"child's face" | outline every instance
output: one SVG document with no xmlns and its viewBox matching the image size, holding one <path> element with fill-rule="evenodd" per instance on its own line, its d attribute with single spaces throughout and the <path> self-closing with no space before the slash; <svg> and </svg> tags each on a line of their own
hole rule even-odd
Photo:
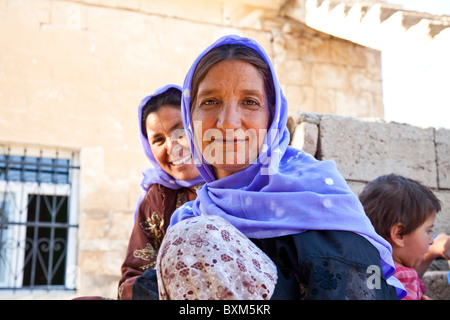
<svg viewBox="0 0 450 320">
<path fill-rule="evenodd" d="M 437 214 L 432 214 L 424 223 L 411 233 L 404 236 L 404 247 L 402 259 L 402 264 L 408 267 L 413 268 L 417 267 L 423 258 L 425 253 L 428 251 L 429 245 L 433 244 L 432 229 L 436 215 Z"/>
</svg>

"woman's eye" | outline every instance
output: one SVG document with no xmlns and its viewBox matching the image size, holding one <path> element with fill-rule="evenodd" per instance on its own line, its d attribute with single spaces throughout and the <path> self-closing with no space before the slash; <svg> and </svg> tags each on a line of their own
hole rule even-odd
<svg viewBox="0 0 450 320">
<path fill-rule="evenodd" d="M 210 100 L 206 100 L 201 104 L 206 105 L 212 105 L 216 104 L 216 101 L 212 99 L 208 99 Z"/>
<path fill-rule="evenodd" d="M 163 143 L 164 139 L 162 138 L 156 138 L 158 139 L 154 139 L 152 142 L 153 145 L 159 145 Z"/>
<path fill-rule="evenodd" d="M 251 108 L 255 108 L 260 106 L 260 104 L 257 100 L 251 99 L 247 99 L 243 101 L 244 106 L 251 107 Z"/>
<path fill-rule="evenodd" d="M 259 105 L 258 102 L 257 102 L 253 100 L 246 100 L 245 99 L 244 104 L 249 105 Z"/>
<path fill-rule="evenodd" d="M 205 99 L 207 100 L 203 100 L 200 104 L 200 107 L 204 109 L 207 108 L 211 108 L 217 105 L 218 104 L 217 100 L 213 99 Z"/>
</svg>

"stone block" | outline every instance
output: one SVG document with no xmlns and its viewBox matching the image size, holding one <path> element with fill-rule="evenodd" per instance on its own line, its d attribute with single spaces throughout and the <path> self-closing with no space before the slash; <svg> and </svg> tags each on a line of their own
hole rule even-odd
<svg viewBox="0 0 450 320">
<path fill-rule="evenodd" d="M 108 276 L 87 272 L 82 272 L 79 276 L 82 284 L 77 291 L 77 296 L 99 296 L 105 298 L 117 298 L 117 289 L 119 278 L 119 276 Z M 98 267 L 101 268 L 101 266 Z"/>
<path fill-rule="evenodd" d="M 436 151 L 438 174 L 438 178 L 439 188 L 444 189 L 450 189 L 450 130 L 446 129 L 440 128 L 435 131 L 436 147 Z"/>
<path fill-rule="evenodd" d="M 320 117 L 317 113 L 302 111 L 296 111 L 292 114 L 292 118 L 295 124 L 299 124 L 303 122 L 307 122 L 309 123 L 318 125 L 320 122 Z"/>
<path fill-rule="evenodd" d="M 291 145 L 296 148 L 304 151 L 314 156 L 315 156 L 317 150 L 318 136 L 318 127 L 316 124 L 305 122 L 301 122 L 296 128 L 292 137 L 291 141 Z"/>
<path fill-rule="evenodd" d="M 347 68 L 343 66 L 323 63 L 325 64 L 315 64 L 312 68 L 312 82 L 313 86 L 318 87 L 326 88 L 337 89 L 345 91 L 349 88 L 349 72 Z"/>
<path fill-rule="evenodd" d="M 224 1 L 220 8 L 222 15 L 222 20 L 224 25 L 227 25 L 240 28 L 250 28 L 260 30 L 263 28 L 263 24 L 265 16 L 276 16 L 277 11 L 273 11 L 269 9 L 265 8 L 258 4 L 247 4 L 240 2 L 228 1 Z M 200 0 L 199 2 L 202 7 L 204 2 L 204 1 Z"/>
<path fill-rule="evenodd" d="M 368 77 L 367 73 L 367 69 L 352 68 L 350 76 L 350 83 L 353 90 L 357 92 L 362 91 L 367 91 L 376 95 L 382 96 L 382 83 L 381 79 L 377 79 L 373 77 Z"/>
<path fill-rule="evenodd" d="M 324 160 L 330 159 L 335 160 L 340 171 L 346 179 L 368 182 L 381 175 L 392 173 L 400 174 L 419 181 L 432 188 L 437 188 L 437 177 L 436 158 L 434 144 L 434 128 L 425 129 L 397 123 L 389 123 L 382 121 L 366 120 L 328 115 L 322 115 L 320 125 L 320 144 L 319 157 Z"/>
<path fill-rule="evenodd" d="M 449 271 L 427 271 L 424 275 L 423 280 L 427 288 L 426 295 L 431 298 L 435 300 L 450 300 L 450 286 L 447 280 L 447 276 Z"/>
<path fill-rule="evenodd" d="M 370 92 L 364 91 L 356 92 L 352 90 L 347 91 L 336 91 L 336 114 L 347 116 L 356 117 L 366 117 L 372 114 L 371 110 L 375 109 L 374 104 L 373 96 Z"/>
<path fill-rule="evenodd" d="M 346 66 L 352 66 L 360 68 L 365 68 L 367 64 L 366 52 L 369 50 L 366 48 L 344 40 L 339 41 L 335 41 L 330 41 L 330 45 L 331 61 L 336 64 L 340 64 Z"/>
<path fill-rule="evenodd" d="M 315 102 L 314 109 L 310 110 L 313 111 L 320 113 L 327 113 L 336 114 L 337 110 L 336 108 L 337 102 L 337 97 L 336 90 L 332 89 L 324 88 L 317 88 L 315 91 Z"/>
<path fill-rule="evenodd" d="M 437 215 L 434 223 L 433 230 L 433 234 L 437 234 L 442 232 L 446 233 L 450 235 L 450 190 L 439 190 L 437 191 L 433 190 L 433 191 L 437 198 L 441 201 L 442 205 L 441 210 Z"/>
<path fill-rule="evenodd" d="M 276 65 L 276 69 L 277 75 L 286 83 L 292 85 L 294 84 L 300 86 L 304 86 L 310 84 L 311 82 L 310 78 L 311 76 L 310 66 L 300 60 L 295 59 L 288 60 L 284 60 Z"/>
<path fill-rule="evenodd" d="M 310 48 L 311 40 L 305 37 L 299 37 L 294 35 L 288 34 L 283 34 L 283 33 L 278 36 L 274 42 L 278 40 L 278 43 L 281 47 L 284 52 L 284 56 L 288 59 L 301 59 L 308 62 L 307 56 L 313 56 Z M 329 59 L 325 60 L 329 62 Z"/>
<path fill-rule="evenodd" d="M 307 86 L 290 85 L 286 84 L 282 84 L 283 91 L 285 95 L 288 102 L 288 112 L 291 114 L 299 110 L 317 111 L 315 100 L 315 89 L 311 87 Z"/>
<path fill-rule="evenodd" d="M 316 63 L 331 63 L 331 56 L 330 43 L 340 40 L 330 39 L 322 35 L 321 37 L 316 37 L 307 42 L 308 50 L 306 53 L 305 58 L 308 61 Z"/>
</svg>

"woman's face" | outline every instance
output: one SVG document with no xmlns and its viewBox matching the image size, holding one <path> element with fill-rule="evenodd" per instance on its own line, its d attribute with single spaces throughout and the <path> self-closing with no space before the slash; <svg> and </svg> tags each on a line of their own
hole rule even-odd
<svg viewBox="0 0 450 320">
<path fill-rule="evenodd" d="M 226 60 L 218 63 L 210 69 L 204 78 L 199 84 L 196 100 L 192 106 L 191 115 L 196 142 L 201 147 L 203 158 L 214 167 L 217 179 L 219 179 L 244 169 L 256 159 L 268 128 L 269 108 L 263 78 L 257 69 L 250 63 L 240 60 Z"/>
<path fill-rule="evenodd" d="M 150 113 L 147 117 L 146 121 L 146 125 L 148 140 L 153 154 L 156 160 L 163 170 L 175 178 L 181 180 L 190 180 L 200 175 L 192 161 L 191 152 L 185 135 L 181 116 L 181 112 L 179 108 L 169 105 L 163 105 L 158 111 Z"/>
</svg>

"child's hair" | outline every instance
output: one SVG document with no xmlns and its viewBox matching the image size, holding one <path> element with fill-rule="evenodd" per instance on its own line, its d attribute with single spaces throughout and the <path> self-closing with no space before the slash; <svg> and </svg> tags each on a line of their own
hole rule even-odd
<svg viewBox="0 0 450 320">
<path fill-rule="evenodd" d="M 386 239 L 390 239 L 390 231 L 393 226 L 398 223 L 402 223 L 404 228 L 400 234 L 404 235 L 408 234 L 424 223 L 427 218 L 441 210 L 441 203 L 430 189 L 415 180 L 394 174 L 390 174 L 379 177 L 367 184 L 359 196 L 361 202 L 377 233 Z"/>
<path fill-rule="evenodd" d="M 181 109 L 181 91 L 176 88 L 169 88 L 169 89 L 151 98 L 142 109 L 141 125 L 141 129 L 144 136 L 147 137 L 146 122 L 147 118 L 150 113 L 157 112 L 163 105 L 169 105 Z"/>
</svg>

